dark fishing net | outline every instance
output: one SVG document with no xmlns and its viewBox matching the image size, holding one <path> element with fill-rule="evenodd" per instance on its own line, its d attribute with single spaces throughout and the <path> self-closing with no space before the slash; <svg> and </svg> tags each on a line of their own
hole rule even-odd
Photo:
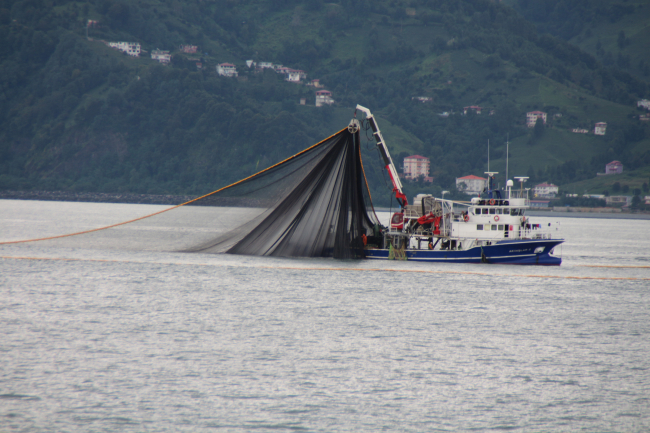
<svg viewBox="0 0 650 433">
<path fill-rule="evenodd" d="M 309 257 L 332 256 L 336 258 L 349 258 L 363 256 L 363 235 L 372 236 L 374 223 L 366 211 L 364 200 L 365 184 L 361 165 L 358 133 L 351 133 L 346 129 L 293 158 L 232 186 L 202 199 L 194 204 L 206 206 L 224 206 L 255 209 L 253 218 L 217 238 L 187 249 L 193 252 L 225 252 L 233 254 L 281 256 L 288 257 Z"/>
<path fill-rule="evenodd" d="M 344 130 L 280 163 L 247 178 L 176 208 L 106 229 L 50 240 L 58 246 L 77 247 L 82 246 L 115 249 L 173 251 L 293 257 L 323 257 L 348 258 L 363 257 L 364 241 L 373 237 L 376 220 L 365 211 L 369 195 L 364 177 L 359 144 L 359 134 Z"/>
</svg>

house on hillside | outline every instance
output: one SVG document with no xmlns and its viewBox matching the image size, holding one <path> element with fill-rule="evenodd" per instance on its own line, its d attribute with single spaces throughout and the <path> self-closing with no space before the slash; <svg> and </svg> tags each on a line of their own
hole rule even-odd
<svg viewBox="0 0 650 433">
<path fill-rule="evenodd" d="M 530 128 L 534 127 L 538 119 L 540 118 L 543 120 L 543 124 L 546 124 L 547 120 L 547 113 L 539 111 L 530 111 L 532 112 L 527 112 L 527 126 Z"/>
<path fill-rule="evenodd" d="M 606 169 L 605 173 L 606 175 L 613 174 L 619 174 L 623 172 L 623 164 L 619 161 L 615 160 L 605 165 Z"/>
<path fill-rule="evenodd" d="M 222 63 L 217 66 L 217 72 L 220 76 L 231 77 L 237 77 L 238 75 L 235 65 L 228 63 Z"/>
<path fill-rule="evenodd" d="M 322 87 L 322 86 L 319 79 L 314 79 L 305 85 L 312 87 L 318 88 Z"/>
<path fill-rule="evenodd" d="M 198 47 L 199 46 L 189 45 L 180 45 L 179 48 L 180 51 L 184 53 L 192 54 L 197 53 Z"/>
<path fill-rule="evenodd" d="M 151 51 L 151 58 L 158 61 L 163 64 L 169 64 L 171 60 L 171 56 L 168 51 L 158 50 L 160 49 L 156 49 Z"/>
<path fill-rule="evenodd" d="M 483 108 L 479 106 L 467 106 L 463 108 L 463 114 L 466 115 L 467 115 L 468 111 L 472 111 L 476 113 L 477 114 L 481 114 Z"/>
<path fill-rule="evenodd" d="M 597 135 L 602 135 L 604 136 L 606 132 L 607 123 L 605 122 L 599 122 L 595 124 L 594 130 L 594 134 Z"/>
<path fill-rule="evenodd" d="M 558 193 L 559 189 L 557 185 L 546 183 L 542 183 L 535 186 L 533 190 L 534 197 L 547 198 L 555 198 Z"/>
<path fill-rule="evenodd" d="M 423 103 L 431 102 L 433 99 L 432 97 L 422 96 L 415 96 L 411 98 L 413 99 L 411 100 L 416 100 Z"/>
<path fill-rule="evenodd" d="M 405 158 L 403 163 L 404 169 L 404 178 L 411 180 L 415 180 L 422 176 L 426 182 L 432 182 L 433 178 L 429 176 L 430 166 L 430 159 L 420 155 L 412 155 Z"/>
<path fill-rule="evenodd" d="M 332 98 L 332 94 L 330 91 L 326 90 L 320 90 L 316 92 L 315 101 L 315 106 L 318 107 L 325 105 L 330 105 L 334 103 L 335 102 Z"/>
<path fill-rule="evenodd" d="M 605 198 L 606 204 L 608 206 L 628 206 L 630 203 L 630 197 L 626 196 L 610 196 Z"/>
<path fill-rule="evenodd" d="M 645 108 L 646 110 L 650 110 L 650 100 L 645 99 L 641 99 L 643 100 L 637 101 L 637 107 L 640 108 Z"/>
<path fill-rule="evenodd" d="M 131 56 L 135 57 L 139 57 L 141 51 L 141 47 L 139 43 L 135 42 L 109 42 L 108 45 L 109 47 L 117 49 Z"/>
<path fill-rule="evenodd" d="M 461 177 L 456 179 L 456 186 L 459 191 L 463 191 L 468 194 L 473 195 L 477 195 L 481 193 L 486 188 L 488 183 L 488 179 L 472 175 Z"/>
</svg>

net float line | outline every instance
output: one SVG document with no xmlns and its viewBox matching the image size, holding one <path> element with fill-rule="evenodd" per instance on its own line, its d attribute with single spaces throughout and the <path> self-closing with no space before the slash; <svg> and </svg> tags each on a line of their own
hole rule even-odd
<svg viewBox="0 0 650 433">
<path fill-rule="evenodd" d="M 301 267 L 279 266 L 251 266 L 249 267 L 257 269 L 280 270 L 326 271 L 340 271 L 347 272 L 351 271 L 362 272 L 391 272 L 400 273 L 433 274 L 472 275 L 485 276 L 506 277 L 544 278 L 559 279 L 592 280 L 596 280 L 615 281 L 619 280 L 636 281 L 650 281 L 650 278 L 636 277 L 601 277 L 579 276 L 546 275 L 532 274 L 494 274 L 483 272 L 457 271 L 418 270 L 406 269 L 357 268 L 323 267 Z M 105 263 L 126 263 L 149 264 L 161 264 L 161 262 L 153 262 L 109 259 L 97 259 L 42 257 L 12 256 L 0 256 L 1 260 L 23 260 L 46 261 L 90 262 Z M 230 268 L 239 268 L 239 266 L 199 263 L 184 263 L 162 262 L 164 264 L 198 266 L 204 266 Z"/>
<path fill-rule="evenodd" d="M 313 149 L 348 129 L 345 128 L 325 139 L 273 165 L 254 174 L 229 185 L 199 197 L 186 202 L 151 214 L 114 224 L 93 229 L 77 232 L 41 238 L 13 241 L 8 241 L 0 242 L 0 245 L 4 245 L 33 242 L 50 240 L 91 233 L 108 229 L 128 224 L 158 215 L 190 204 L 205 198 L 242 183 L 291 160 Z"/>
</svg>

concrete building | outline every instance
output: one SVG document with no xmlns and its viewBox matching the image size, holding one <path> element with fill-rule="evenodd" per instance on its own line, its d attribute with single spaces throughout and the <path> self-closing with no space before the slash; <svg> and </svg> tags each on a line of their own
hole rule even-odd
<svg viewBox="0 0 650 433">
<path fill-rule="evenodd" d="M 559 189 L 557 185 L 545 183 L 537 184 L 533 189 L 534 197 L 547 198 L 555 198 L 558 193 Z"/>
<path fill-rule="evenodd" d="M 420 176 L 424 177 L 424 180 L 428 182 L 432 182 L 433 178 L 429 176 L 430 166 L 430 159 L 420 155 L 412 155 L 405 158 L 403 163 L 404 169 L 404 178 L 411 180 L 417 180 Z"/>
<path fill-rule="evenodd" d="M 606 204 L 609 206 L 626 206 L 630 204 L 630 197 L 626 196 L 610 196 L 605 198 Z"/>
<path fill-rule="evenodd" d="M 550 200 L 530 200 L 530 207 L 533 208 L 548 208 L 549 206 Z"/>
<path fill-rule="evenodd" d="M 156 50 L 152 50 L 151 54 L 151 58 L 160 62 L 161 63 L 166 64 L 170 63 L 171 59 L 171 54 L 170 56 L 169 51 L 165 51 L 157 49 Z"/>
<path fill-rule="evenodd" d="M 594 134 L 597 135 L 605 135 L 606 131 L 607 123 L 605 122 L 599 122 L 595 124 L 594 130 Z"/>
<path fill-rule="evenodd" d="M 650 100 L 645 99 L 641 99 L 643 100 L 637 101 L 637 105 L 638 109 L 640 107 L 647 109 L 645 110 L 650 110 Z"/>
<path fill-rule="evenodd" d="M 179 48 L 180 51 L 185 53 L 192 54 L 197 53 L 198 47 L 199 46 L 189 45 L 180 45 Z"/>
<path fill-rule="evenodd" d="M 325 105 L 330 105 L 334 103 L 335 102 L 332 98 L 332 94 L 330 91 L 326 90 L 320 90 L 316 92 L 315 101 L 315 106 L 318 107 Z"/>
<path fill-rule="evenodd" d="M 238 75 L 235 65 L 228 63 L 222 63 L 217 66 L 217 72 L 220 76 L 233 77 L 237 77 Z"/>
<path fill-rule="evenodd" d="M 129 55 L 134 57 L 138 57 L 141 51 L 141 47 L 139 43 L 133 42 L 108 42 L 109 47 L 117 49 L 124 52 Z"/>
<path fill-rule="evenodd" d="M 547 113 L 539 111 L 532 111 L 527 113 L 527 126 L 530 128 L 534 127 L 537 121 L 537 119 L 541 118 L 543 120 L 543 124 L 546 124 L 547 118 Z"/>
<path fill-rule="evenodd" d="M 463 108 L 463 114 L 466 115 L 469 111 L 473 111 L 477 114 L 481 114 L 483 108 L 479 106 L 467 106 Z"/>
<path fill-rule="evenodd" d="M 468 194 L 477 195 L 479 194 L 487 187 L 488 179 L 472 175 L 461 177 L 456 179 L 456 186 L 459 191 L 463 191 Z"/>
<path fill-rule="evenodd" d="M 616 160 L 606 164 L 606 169 L 605 173 L 606 175 L 613 174 L 619 174 L 623 172 L 623 164 L 619 161 Z"/>
</svg>

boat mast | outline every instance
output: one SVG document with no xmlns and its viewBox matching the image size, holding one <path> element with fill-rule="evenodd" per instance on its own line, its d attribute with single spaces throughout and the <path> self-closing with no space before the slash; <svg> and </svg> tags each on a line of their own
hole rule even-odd
<svg viewBox="0 0 650 433">
<path fill-rule="evenodd" d="M 506 183 L 508 180 L 508 171 L 509 153 L 509 132 L 507 135 L 507 140 L 506 145 L 507 143 L 506 156 Z"/>
</svg>

